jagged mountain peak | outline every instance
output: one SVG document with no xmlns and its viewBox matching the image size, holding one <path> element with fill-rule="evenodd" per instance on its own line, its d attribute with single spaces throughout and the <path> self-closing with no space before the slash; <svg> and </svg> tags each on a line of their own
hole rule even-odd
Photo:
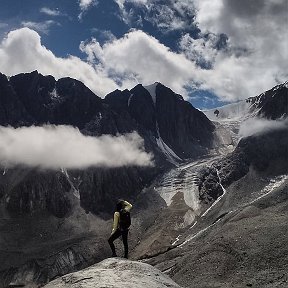
<svg viewBox="0 0 288 288">
<path fill-rule="evenodd" d="M 146 86 L 139 84 L 130 90 L 126 89 L 124 91 L 116 90 L 108 94 L 104 100 L 98 97 L 80 81 L 67 77 L 56 80 L 53 76 L 44 76 L 36 70 L 29 73 L 22 73 L 11 77 L 8 83 L 4 81 L 0 93 L 0 110 L 2 105 L 4 112 L 0 116 L 0 125 L 11 125 L 15 126 L 32 125 L 41 125 L 47 123 L 72 125 L 85 130 L 85 133 L 92 133 L 98 135 L 123 133 L 138 131 L 143 137 L 152 141 L 150 146 L 159 145 L 160 153 L 176 155 L 183 159 L 197 156 L 204 153 L 212 144 L 214 126 L 205 116 L 179 95 L 159 82 Z M 104 120 L 99 124 L 99 112 Z M 14 103 L 9 103 L 11 98 L 15 98 Z M 161 140 L 161 144 L 154 143 Z M 11 107 L 7 108 L 8 102 Z"/>
<path fill-rule="evenodd" d="M 127 90 L 121 91 L 117 90 L 107 95 L 104 101 L 120 113 L 128 113 L 135 121 L 139 125 L 139 129 L 150 133 L 154 138 L 161 151 L 169 158 L 174 158 L 183 159 L 196 156 L 198 153 L 202 154 L 207 147 L 211 147 L 212 142 L 214 126 L 203 113 L 193 107 L 191 103 L 185 101 L 181 95 L 177 94 L 169 88 L 158 82 L 149 85 L 144 87 L 141 83 L 137 85 L 129 91 Z"/>
<path fill-rule="evenodd" d="M 39 125 L 47 123 L 60 124 L 68 124 L 81 128 L 98 112 L 102 109 L 102 100 L 81 82 L 77 80 L 67 77 L 56 80 L 52 75 L 44 76 L 36 70 L 29 73 L 22 73 L 10 77 L 9 82 L 6 76 L 0 77 L 0 125 L 11 125 L 15 126 L 32 125 Z"/>
</svg>

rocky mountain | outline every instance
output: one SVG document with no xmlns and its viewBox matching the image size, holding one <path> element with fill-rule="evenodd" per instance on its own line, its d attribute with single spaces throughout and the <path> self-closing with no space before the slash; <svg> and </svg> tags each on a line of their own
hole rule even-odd
<svg viewBox="0 0 288 288">
<path fill-rule="evenodd" d="M 157 82 L 149 86 L 138 85 L 131 90 L 115 91 L 100 99 L 81 83 L 69 78 L 56 80 L 52 77 L 33 72 L 8 78 L 2 73 L 0 79 L 0 125 L 15 127 L 46 124 L 44 123 L 75 125 L 85 135 L 97 136 L 105 134 L 115 135 L 135 131 L 144 139 L 145 150 L 154 154 L 155 166 L 150 168 L 132 167 L 50 171 L 21 167 L 10 168 L 0 167 L 0 287 L 30 287 L 42 285 L 53 280 L 47 287 L 69 287 L 75 284 L 93 286 L 95 277 L 103 279 L 98 284 L 103 286 L 112 268 L 113 273 L 128 273 L 143 284 L 152 283 L 157 287 L 167 282 L 167 286 L 202 287 L 284 287 L 287 283 L 287 238 L 285 226 L 287 219 L 287 158 L 287 84 L 281 84 L 258 96 L 219 108 L 219 114 L 214 114 L 215 110 L 200 112 L 173 91 Z M 111 218 L 115 199 L 122 197 L 133 202 L 132 224 L 129 238 L 130 258 L 151 264 L 170 276 L 177 284 L 150 267 L 134 262 L 111 259 L 74 274 L 62 275 L 88 267 L 110 256 L 107 238 L 111 231 Z M 262 117 L 265 121 L 274 120 L 282 125 L 275 125 L 245 137 L 237 133 L 248 118 L 251 127 Z M 120 253 L 123 245 L 118 241 L 116 248 Z"/>
<path fill-rule="evenodd" d="M 251 102 L 245 100 L 241 103 L 231 104 L 218 109 L 220 113 L 218 118 L 213 111 L 205 111 L 206 115 L 212 115 L 218 130 L 221 126 L 232 129 L 233 137 L 238 134 L 238 140 L 234 142 L 235 147 L 232 152 L 220 157 L 212 157 L 201 161 L 178 167 L 181 173 L 176 171 L 165 174 L 165 183 L 171 183 L 170 189 L 166 188 L 156 189 L 163 199 L 167 201 L 168 208 L 160 215 L 161 219 L 145 236 L 149 241 L 139 245 L 135 251 L 137 258 L 143 255 L 146 262 L 155 266 L 166 273 L 179 284 L 187 287 L 287 287 L 286 263 L 287 247 L 287 233 L 284 227 L 287 220 L 288 167 L 287 162 L 288 158 L 287 149 L 288 145 L 287 106 L 282 107 L 274 106 L 276 125 L 272 128 L 259 130 L 250 136 L 241 138 L 237 132 L 248 118 L 250 126 L 257 125 L 260 117 L 267 124 L 267 120 L 272 118 L 265 113 L 264 105 L 259 105 L 257 109 L 251 108 Z M 258 97 L 258 101 L 267 94 L 266 98 L 279 104 L 288 99 L 287 93 L 281 94 L 287 89 L 284 84 L 276 87 Z M 166 227 L 160 236 L 156 237 L 156 232 L 152 237 L 147 236 L 162 227 Z M 175 191 L 170 202 L 168 196 L 171 192 Z M 163 224 L 168 217 L 173 217 L 173 221 L 167 221 Z M 276 95 L 271 96 L 273 90 Z"/>
<path fill-rule="evenodd" d="M 21 74 L 9 78 L 0 73 L 0 125 L 16 127 L 47 124 L 62 125 L 71 125 L 79 128 L 83 134 L 92 136 L 124 134 L 135 131 L 143 138 L 146 151 L 154 154 L 155 166 L 147 168 L 136 167 L 110 168 L 91 168 L 83 170 L 70 170 L 62 169 L 55 171 L 24 167 L 8 168 L 2 165 L 0 173 L 0 244 L 0 288 L 19 279 L 25 284 L 31 277 L 35 283 L 42 283 L 68 272 L 85 267 L 107 257 L 109 251 L 105 240 L 109 233 L 114 205 L 117 198 L 124 198 L 134 202 L 139 198 L 139 209 L 144 209 L 152 196 L 159 200 L 153 207 L 163 207 L 163 203 L 155 193 L 148 197 L 143 197 L 139 192 L 165 171 L 185 161 L 207 154 L 217 141 L 214 134 L 215 127 L 206 116 L 168 88 L 159 83 L 146 88 L 139 84 L 130 91 L 113 91 L 104 100 L 99 98 L 80 82 L 70 78 L 56 80 L 51 76 L 44 76 L 35 71 L 31 73 Z M 131 248 L 138 243 L 135 236 Z M 148 222 L 153 218 L 148 215 Z"/>
<path fill-rule="evenodd" d="M 122 92 L 117 90 L 107 95 L 104 101 L 119 113 L 128 114 L 136 121 L 139 126 L 138 131 L 144 133 L 148 133 L 156 140 L 159 147 L 168 157 L 177 160 L 190 158 L 205 154 L 209 148 L 213 148 L 213 132 L 215 129 L 214 125 L 207 119 L 203 113 L 196 109 L 188 102 L 184 100 L 182 96 L 176 94 L 170 89 L 159 83 L 155 83 L 146 87 L 139 84 L 130 91 L 126 90 Z"/>
<path fill-rule="evenodd" d="M 287 118 L 288 97 L 287 99 L 288 89 L 288 80 L 284 83 L 280 84 L 265 92 L 255 97 L 251 97 L 246 100 L 247 102 L 252 104 L 252 109 L 257 111 L 259 116 L 274 120 L 282 117 Z"/>
<path fill-rule="evenodd" d="M 155 154 L 156 167 L 151 169 L 130 168 L 116 169 L 90 169 L 86 171 L 68 171 L 74 175 L 71 179 L 73 187 L 79 185 L 77 181 L 82 183 L 79 187 L 81 204 L 86 211 L 101 212 L 110 212 L 115 199 L 121 195 L 129 198 L 134 190 L 138 191 L 160 172 L 172 165 L 192 157 L 197 157 L 206 153 L 213 144 L 213 135 L 214 125 L 201 113 L 179 95 L 159 83 L 154 85 L 155 105 L 151 95 L 142 85 L 138 85 L 130 91 L 114 91 L 103 100 L 98 97 L 80 82 L 70 78 L 64 78 L 57 81 L 51 76 L 44 76 L 35 71 L 30 73 L 16 75 L 8 79 L 5 75 L 1 74 L 0 81 L 0 106 L 1 112 L 0 125 L 5 126 L 10 125 L 14 127 L 48 124 L 77 126 L 85 134 L 96 136 L 107 134 L 113 135 L 136 131 L 144 138 L 146 150 Z M 32 213 L 36 207 L 50 207 L 52 194 L 47 193 L 49 187 L 42 189 L 39 193 L 41 203 L 35 203 L 36 198 L 27 192 L 22 198 L 16 190 L 24 191 L 22 185 L 30 187 L 37 191 L 41 187 L 45 187 L 43 183 L 56 182 L 59 177 L 50 172 L 50 176 L 46 176 L 46 173 L 41 172 L 42 185 L 33 180 L 40 178 L 37 171 L 25 169 L 23 173 L 19 169 L 8 172 L 0 185 L 6 189 L 12 190 L 7 206 L 14 213 Z M 10 175 L 14 179 L 16 173 L 22 173 L 19 184 L 11 186 L 8 179 Z M 65 214 L 61 213 L 52 214 L 58 216 L 68 214 L 68 209 Z M 13 194 L 17 195 L 18 203 L 14 198 Z M 19 207 L 20 199 L 23 204 Z M 55 181 L 49 179 L 55 177 Z M 69 186 L 69 180 L 65 179 Z M 60 191 L 66 191 L 69 187 Z M 113 178 L 113 182 L 108 180 Z M 28 203 L 33 202 L 32 206 Z M 62 199 L 63 195 L 58 198 Z"/>
<path fill-rule="evenodd" d="M 144 189 L 135 204 L 136 215 L 133 216 L 133 222 L 137 224 L 130 229 L 138 242 L 131 254 L 132 259 L 139 259 L 156 267 L 169 276 L 182 287 L 262 287 L 287 287 L 287 239 L 286 224 L 287 220 L 288 170 L 287 162 L 288 132 L 287 121 L 281 111 L 275 121 L 280 124 L 260 131 L 247 137 L 240 137 L 238 130 L 248 117 L 250 126 L 257 125 L 259 117 L 265 113 L 258 114 L 259 109 L 240 109 L 241 105 L 249 107 L 251 103 L 243 101 L 239 108 L 239 102 L 222 108 L 227 114 L 214 122 L 216 129 L 215 133 L 227 137 L 226 129 L 231 129 L 232 142 L 226 141 L 228 147 L 235 145 L 230 153 L 228 148 L 223 155 L 224 150 L 211 150 L 214 154 L 191 161 L 173 168 L 156 178 L 152 185 Z M 238 104 L 238 115 L 226 112 L 233 110 Z M 275 102 L 280 101 L 275 94 Z M 94 275 L 91 271 L 91 282 Z"/>
</svg>

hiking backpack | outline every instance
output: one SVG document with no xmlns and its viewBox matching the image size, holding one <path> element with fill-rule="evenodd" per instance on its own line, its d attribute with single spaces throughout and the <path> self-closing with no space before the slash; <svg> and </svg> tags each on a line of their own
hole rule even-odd
<svg viewBox="0 0 288 288">
<path fill-rule="evenodd" d="M 127 211 L 123 209 L 120 212 L 120 219 L 119 223 L 120 227 L 121 230 L 125 230 L 129 229 L 130 225 L 131 225 L 131 221 L 130 212 Z"/>
</svg>

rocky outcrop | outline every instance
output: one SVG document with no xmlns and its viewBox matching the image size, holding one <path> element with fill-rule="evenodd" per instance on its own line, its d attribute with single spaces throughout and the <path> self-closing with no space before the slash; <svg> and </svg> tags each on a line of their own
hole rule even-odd
<svg viewBox="0 0 288 288">
<path fill-rule="evenodd" d="M 36 169 L 24 169 L 9 169 L 3 173 L 0 174 L 0 181 L 3 192 L 4 192 L 2 196 L 4 204 L 8 212 L 13 216 L 28 215 L 46 212 L 57 217 L 64 217 L 70 211 L 71 205 L 69 198 L 69 192 L 71 187 L 65 176 L 62 172 L 46 171 L 40 171 Z"/>
<path fill-rule="evenodd" d="M 149 287 L 162 288 L 181 288 L 174 281 L 154 267 L 144 263 L 126 260 L 122 260 L 117 258 L 109 258 L 95 265 L 89 267 L 84 270 L 69 274 L 61 277 L 44 286 L 44 288 L 71 288 L 76 286 L 74 285 L 80 285 L 84 288 L 92 287 L 95 288 L 105 287 L 130 288 L 145 288 Z"/>
<path fill-rule="evenodd" d="M 252 169 L 261 175 L 270 177 L 288 173 L 288 167 L 287 163 L 288 155 L 288 151 L 287 147 L 288 143 L 288 127 L 286 127 L 273 130 L 254 135 L 241 139 L 234 151 L 230 154 L 219 161 L 214 163 L 212 167 L 204 170 L 200 176 L 199 194 L 201 199 L 213 201 L 218 198 L 223 192 L 219 184 L 220 183 L 225 187 L 227 187 L 244 176 Z"/>
<path fill-rule="evenodd" d="M 156 88 L 156 110 L 157 120 L 159 127 L 159 132 L 165 143 L 167 142 L 176 153 L 182 158 L 196 157 L 205 154 L 207 148 L 212 148 L 214 126 L 203 113 L 196 109 L 188 102 L 183 99 L 180 95 L 176 94 L 170 89 L 160 84 Z"/>
<path fill-rule="evenodd" d="M 102 111 L 103 110 L 101 99 L 98 97 L 81 82 L 70 78 L 62 78 L 57 81 L 51 76 L 44 76 L 35 71 L 31 73 L 21 74 L 11 77 L 9 81 L 9 84 L 17 96 L 18 100 L 29 114 L 33 121 L 30 125 L 33 124 L 40 125 L 45 123 L 70 125 L 83 128 L 86 123 L 90 121 L 93 116 Z"/>
<path fill-rule="evenodd" d="M 33 119 L 29 114 L 18 97 L 13 87 L 6 76 L 0 73 L 0 125 L 4 125 L 4 126 L 8 125 L 17 126 L 24 125 L 30 123 L 32 123 Z"/>
<path fill-rule="evenodd" d="M 271 89 L 255 97 L 250 97 L 247 101 L 252 104 L 250 110 L 255 111 L 256 110 L 259 116 L 274 120 L 280 118 L 284 118 L 288 117 L 288 80 L 285 83 L 278 85 Z"/>
<path fill-rule="evenodd" d="M 220 185 L 219 177 L 217 171 L 214 167 L 205 167 L 204 169 L 200 171 L 199 176 L 199 188 L 198 186 L 199 192 L 199 199 L 203 202 L 209 204 L 210 202 L 215 200 L 223 194 L 223 190 L 221 186 Z"/>
<path fill-rule="evenodd" d="M 213 136 L 214 126 L 203 113 L 193 107 L 189 102 L 185 101 L 182 97 L 160 83 L 156 83 L 146 88 L 140 84 L 135 87 L 130 91 L 126 90 L 122 92 L 117 90 L 107 95 L 104 101 L 111 107 L 120 113 L 127 115 L 128 113 L 137 124 L 137 129 L 141 135 L 144 134 L 155 140 L 160 139 L 182 159 L 189 158 L 193 158 L 207 153 L 207 149 L 213 147 Z"/>
</svg>

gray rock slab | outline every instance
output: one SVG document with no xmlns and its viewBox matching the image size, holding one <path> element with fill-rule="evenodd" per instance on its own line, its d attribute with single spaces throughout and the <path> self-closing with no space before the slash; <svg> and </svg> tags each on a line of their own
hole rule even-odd
<svg viewBox="0 0 288 288">
<path fill-rule="evenodd" d="M 125 260 L 118 258 L 109 258 L 99 263 L 77 272 L 71 273 L 56 279 L 44 286 L 44 288 L 100 288 L 109 287 L 111 288 L 115 287 L 119 288 L 123 287 L 128 288 L 146 288 L 150 287 L 157 288 L 182 288 L 166 275 L 159 270 L 148 264 L 135 261 Z"/>
</svg>

